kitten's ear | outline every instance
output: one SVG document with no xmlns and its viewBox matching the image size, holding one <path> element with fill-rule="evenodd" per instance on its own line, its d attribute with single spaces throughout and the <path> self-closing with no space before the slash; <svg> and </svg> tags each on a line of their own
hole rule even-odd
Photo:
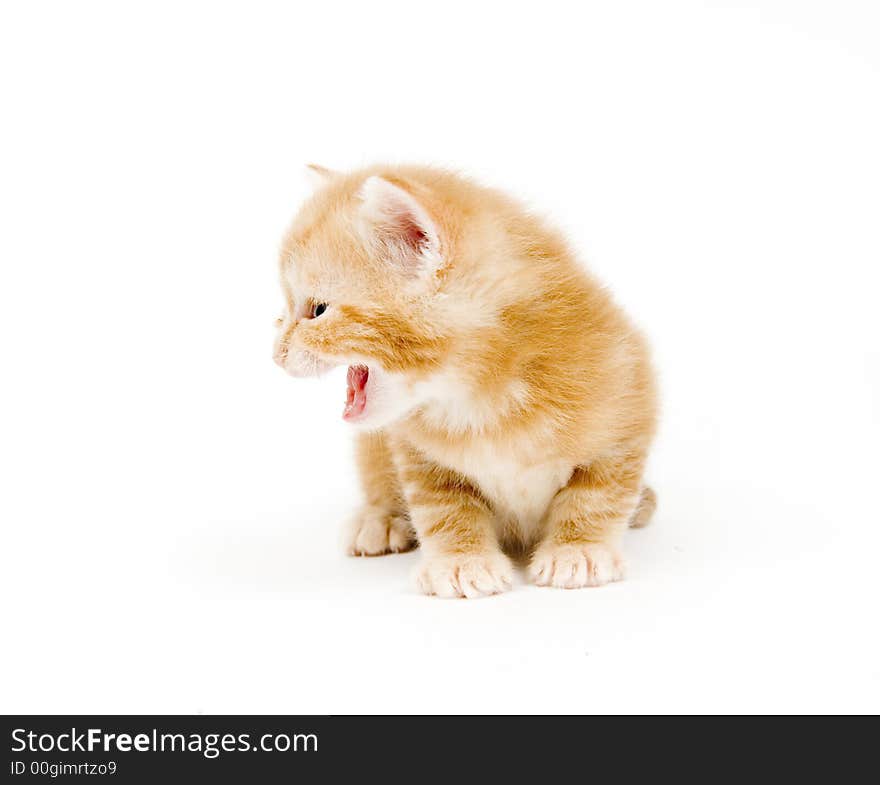
<svg viewBox="0 0 880 785">
<path fill-rule="evenodd" d="M 328 184 L 338 176 L 338 173 L 334 171 L 316 164 L 309 163 L 306 167 L 306 175 L 313 189 L 316 190 Z"/>
<path fill-rule="evenodd" d="M 385 179 L 374 175 L 366 179 L 359 193 L 362 202 L 361 213 L 371 240 L 379 245 L 379 249 L 390 262 L 412 276 L 429 277 L 441 266 L 442 260 L 438 228 L 427 212 L 409 192 Z"/>
</svg>

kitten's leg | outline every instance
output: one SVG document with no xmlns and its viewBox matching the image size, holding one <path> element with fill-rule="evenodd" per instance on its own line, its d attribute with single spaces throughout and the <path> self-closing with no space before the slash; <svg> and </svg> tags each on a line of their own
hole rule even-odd
<svg viewBox="0 0 880 785">
<path fill-rule="evenodd" d="M 397 474 L 385 435 L 382 431 L 358 434 L 356 441 L 356 458 L 366 504 L 355 514 L 347 534 L 346 548 L 351 555 L 368 556 L 407 551 L 417 546 L 415 535 L 410 522 Z"/>
<path fill-rule="evenodd" d="M 418 586 L 424 593 L 444 597 L 465 597 L 470 598 L 499 593 L 510 588 L 512 581 L 512 565 L 499 547 L 491 509 L 480 493 L 466 478 L 427 459 L 411 447 L 402 447 L 398 462 L 411 517 L 424 555 L 416 575 Z"/>
<path fill-rule="evenodd" d="M 567 485 L 552 500 L 545 519 L 544 537 L 534 554 L 529 567 L 529 575 L 535 583 L 563 588 L 597 586 L 624 578 L 625 565 L 620 550 L 623 534 L 636 513 L 641 497 L 641 478 L 644 461 L 643 455 L 630 455 L 595 462 L 586 467 L 576 467 Z"/>
</svg>

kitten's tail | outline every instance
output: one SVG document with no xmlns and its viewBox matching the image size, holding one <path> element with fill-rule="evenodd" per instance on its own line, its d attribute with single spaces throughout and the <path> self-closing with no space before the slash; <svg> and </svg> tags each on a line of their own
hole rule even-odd
<svg viewBox="0 0 880 785">
<path fill-rule="evenodd" d="M 649 524 L 656 507 L 657 499 L 655 492 L 652 488 L 645 486 L 642 490 L 639 502 L 629 521 L 629 527 L 634 528 L 641 528 Z"/>
</svg>

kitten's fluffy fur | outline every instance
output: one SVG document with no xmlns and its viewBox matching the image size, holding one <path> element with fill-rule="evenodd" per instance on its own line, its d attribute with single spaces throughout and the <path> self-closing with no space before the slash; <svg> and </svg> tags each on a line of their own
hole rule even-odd
<svg viewBox="0 0 880 785">
<path fill-rule="evenodd" d="M 374 556 L 420 546 L 423 554 L 416 580 L 428 595 L 475 597 L 509 589 L 512 581 L 511 552 L 529 554 L 528 576 L 537 584 L 568 588 L 599 585 L 624 577 L 620 542 L 626 527 L 646 524 L 656 501 L 641 479 L 656 424 L 655 386 L 645 341 L 605 291 L 579 266 L 564 239 L 504 195 L 443 171 L 418 167 L 377 167 L 344 175 L 313 167 L 322 183 L 295 220 L 282 248 L 281 278 L 287 306 L 278 326 L 275 360 L 292 375 L 312 374 L 341 363 L 351 365 L 345 418 L 358 428 L 357 451 L 366 504 L 356 517 L 350 536 L 350 553 Z"/>
</svg>

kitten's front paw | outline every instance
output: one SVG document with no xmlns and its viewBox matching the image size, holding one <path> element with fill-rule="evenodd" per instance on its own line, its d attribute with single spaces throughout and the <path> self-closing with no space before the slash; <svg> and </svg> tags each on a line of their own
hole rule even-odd
<svg viewBox="0 0 880 785">
<path fill-rule="evenodd" d="M 625 564 L 617 549 L 609 545 L 585 543 L 570 545 L 545 544 L 539 547 L 530 564 L 528 572 L 534 583 L 541 586 L 553 586 L 559 588 L 579 588 L 589 586 L 600 586 L 609 582 L 623 580 L 625 573 Z"/>
<path fill-rule="evenodd" d="M 410 550 L 418 546 L 415 534 L 408 519 L 374 507 L 365 507 L 355 515 L 350 528 L 346 545 L 348 554 L 356 556 L 374 556 L 390 553 L 397 553 Z"/>
<path fill-rule="evenodd" d="M 500 593 L 511 588 L 513 571 L 510 560 L 500 552 L 491 552 L 486 554 L 471 554 L 425 557 L 416 572 L 416 580 L 419 587 L 425 594 L 448 598 L 458 597 L 473 598 Z"/>
</svg>

